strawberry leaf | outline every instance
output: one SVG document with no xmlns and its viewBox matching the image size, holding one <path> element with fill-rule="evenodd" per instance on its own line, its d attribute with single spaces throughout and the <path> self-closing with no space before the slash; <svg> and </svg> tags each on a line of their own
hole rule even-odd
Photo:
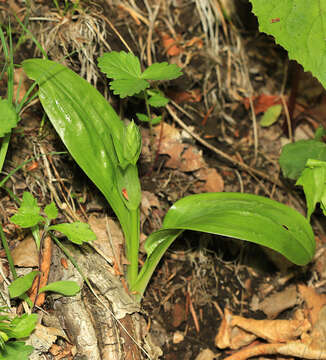
<svg viewBox="0 0 326 360">
<path fill-rule="evenodd" d="M 164 62 L 160 63 L 155 63 L 150 66 L 141 74 L 141 78 L 143 79 L 150 80 L 170 80 L 175 79 L 181 76 L 182 74 L 181 70 L 177 65 L 173 64 L 168 64 L 167 62 Z"/>
</svg>

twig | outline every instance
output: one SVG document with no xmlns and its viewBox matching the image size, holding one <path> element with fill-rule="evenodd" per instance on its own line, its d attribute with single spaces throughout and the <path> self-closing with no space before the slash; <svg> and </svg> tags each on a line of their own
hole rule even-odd
<svg viewBox="0 0 326 360">
<path fill-rule="evenodd" d="M 204 140 L 198 135 L 193 132 L 177 115 L 170 105 L 167 105 L 166 108 L 174 120 L 188 133 L 196 140 L 201 144 L 209 149 L 224 159 L 230 162 L 234 165 L 246 171 L 250 174 L 252 173 L 268 181 L 277 185 L 283 189 L 282 183 L 278 180 L 263 172 L 253 168 L 244 163 L 238 161 L 229 155 L 218 149 Z"/>
</svg>

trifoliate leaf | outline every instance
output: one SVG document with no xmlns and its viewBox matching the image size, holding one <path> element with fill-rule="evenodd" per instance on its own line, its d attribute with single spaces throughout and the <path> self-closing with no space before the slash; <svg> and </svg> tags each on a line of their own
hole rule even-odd
<svg viewBox="0 0 326 360">
<path fill-rule="evenodd" d="M 39 294 L 40 293 L 48 291 L 55 292 L 61 294 L 65 296 L 73 296 L 77 294 L 80 290 L 79 286 L 76 282 L 72 281 L 58 281 L 49 284 L 43 287 L 39 290 Z"/>
<path fill-rule="evenodd" d="M 11 217 L 11 222 L 22 227 L 23 228 L 27 228 L 32 227 L 45 219 L 40 215 L 40 208 L 38 207 L 36 199 L 28 192 L 24 192 L 23 196 L 23 200 L 17 214 Z"/>
<path fill-rule="evenodd" d="M 141 74 L 141 69 L 139 60 L 136 56 L 131 53 L 127 53 L 123 51 L 119 52 L 113 51 L 112 52 L 103 54 L 98 60 L 98 64 L 102 72 L 106 74 L 108 78 L 117 79 L 139 79 Z"/>
<path fill-rule="evenodd" d="M 311 71 L 313 75 L 317 77 L 324 87 L 326 87 L 326 44 L 325 40 L 326 36 L 326 29 L 325 25 L 326 19 L 326 4 L 325 0 L 314 1 L 300 0 L 251 0 L 254 14 L 258 17 L 259 25 L 259 30 L 275 37 L 275 41 L 287 50 L 290 59 L 295 59 L 303 66 L 305 71 Z"/>
<path fill-rule="evenodd" d="M 278 104 L 276 105 L 270 106 L 266 111 L 262 117 L 260 124 L 263 127 L 268 127 L 275 123 L 278 119 L 280 115 L 282 110 L 282 106 Z"/>
<path fill-rule="evenodd" d="M 113 92 L 115 95 L 119 95 L 122 99 L 128 96 L 132 96 L 144 90 L 150 86 L 148 82 L 144 80 L 140 79 L 121 79 L 119 80 L 115 80 L 111 82 L 110 83 L 110 88 Z"/>
<path fill-rule="evenodd" d="M 36 314 L 23 314 L 22 316 L 14 318 L 11 322 L 10 327 L 10 331 L 6 334 L 11 338 L 15 338 L 19 339 L 21 338 L 28 337 L 35 328 L 36 325 L 38 320 L 38 315 Z"/>
<path fill-rule="evenodd" d="M 51 220 L 56 219 L 58 215 L 58 211 L 54 202 L 52 202 L 44 208 L 44 211 L 49 220 Z"/>
<path fill-rule="evenodd" d="M 10 102 L 6 99 L 0 99 L 0 138 L 4 136 L 11 131 L 12 128 L 16 127 L 19 118 L 12 103 Z"/>
<path fill-rule="evenodd" d="M 80 222 L 71 223 L 71 224 L 67 223 L 49 226 L 49 230 L 54 230 L 58 231 L 62 233 L 72 242 L 80 245 L 84 242 L 86 242 L 96 240 L 96 236 L 95 234 L 90 228 L 88 224 Z"/>
<path fill-rule="evenodd" d="M 25 342 L 19 341 L 7 341 L 4 349 L 0 351 L 0 359 L 3 360 L 28 360 L 34 349 L 33 347 L 29 345 L 25 345 Z"/>
<path fill-rule="evenodd" d="M 182 74 L 181 70 L 177 65 L 173 64 L 168 64 L 167 62 L 164 62 L 160 63 L 155 63 L 150 66 L 141 74 L 141 78 L 143 79 L 150 80 L 170 80 L 175 79 L 181 76 Z"/>
<path fill-rule="evenodd" d="M 26 275 L 15 280 L 11 283 L 8 287 L 10 298 L 13 298 L 18 297 L 25 293 L 26 291 L 30 289 L 34 280 L 34 278 L 40 273 L 37 271 L 32 271 Z"/>
<path fill-rule="evenodd" d="M 161 95 L 153 95 L 155 96 L 151 96 L 148 100 L 149 105 L 155 107 L 161 107 L 167 105 L 169 101 L 170 100 Z"/>
<path fill-rule="evenodd" d="M 140 113 L 136 113 L 137 118 L 141 121 L 144 122 L 149 122 L 150 120 L 148 116 L 144 114 Z"/>
</svg>

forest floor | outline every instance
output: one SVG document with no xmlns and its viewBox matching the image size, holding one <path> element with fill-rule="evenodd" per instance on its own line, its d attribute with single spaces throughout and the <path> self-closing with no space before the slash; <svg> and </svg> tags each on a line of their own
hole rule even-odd
<svg viewBox="0 0 326 360">
<path fill-rule="evenodd" d="M 182 69 L 183 77 L 160 84 L 160 88 L 170 100 L 169 105 L 156 112 L 163 115 L 162 122 L 154 127 L 154 146 L 147 125 L 140 122 L 143 144 L 139 167 L 142 189 L 141 222 L 141 251 L 145 258 L 143 243 L 150 233 L 160 228 L 165 214 L 173 203 L 186 195 L 207 192 L 242 192 L 265 196 L 295 208 L 304 215 L 306 211 L 303 192 L 290 181 L 283 178 L 278 161 L 283 145 L 293 140 L 312 139 L 318 126 L 324 124 L 325 91 L 317 81 L 288 60 L 286 52 L 274 43 L 273 39 L 259 32 L 257 21 L 246 1 L 173 0 L 132 0 L 60 1 L 42 0 L 27 2 L 16 0 L 0 1 L 0 19 L 6 35 L 10 18 L 14 53 L 16 89 L 20 87 L 20 96 L 24 95 L 30 83 L 19 65 L 24 59 L 42 56 L 31 36 L 39 42 L 51 60 L 61 62 L 85 78 L 107 97 L 121 118 L 136 119 L 135 113 L 145 110 L 143 101 L 127 98 L 122 100 L 108 92 L 107 80 L 97 66 L 97 57 L 108 51 L 132 51 L 145 67 L 153 63 L 165 61 L 178 65 Z M 138 340 L 152 359 L 285 359 L 293 358 L 326 359 L 325 331 L 321 330 L 312 347 L 309 341 L 309 331 L 318 321 L 325 324 L 321 310 L 326 302 L 325 236 L 323 218 L 317 214 L 311 219 L 318 247 L 313 263 L 303 267 L 294 266 L 281 256 L 253 244 L 223 237 L 186 231 L 165 254 L 146 291 L 139 310 L 153 341 Z M 60 213 L 59 222 L 70 222 L 77 219 L 89 223 L 98 237 L 94 244 L 106 254 L 108 245 L 106 223 L 117 233 L 114 246 L 123 254 L 123 243 L 112 211 L 101 194 L 68 154 L 38 157 L 42 155 L 66 150 L 36 99 L 23 110 L 18 127 L 13 132 L 1 179 L 30 158 L 36 159 L 11 176 L 4 186 L 20 199 L 25 191 L 32 193 L 42 208 L 54 200 Z M 34 359 L 83 359 L 113 359 L 100 343 L 99 357 L 84 355 L 82 340 L 75 334 L 67 333 L 67 321 L 59 317 L 53 304 L 57 300 L 48 296 L 38 309 L 43 327 L 38 330 L 44 340 Z M 40 259 L 30 234 L 10 222 L 10 217 L 17 212 L 17 206 L 6 189 L 0 188 L 0 216 L 19 274 L 38 268 Z M 259 120 L 269 107 L 276 104 L 282 104 L 281 116 L 271 126 L 262 127 Z M 2 275 L 11 279 L 4 250 L 0 250 Z M 1 96 L 6 98 L 6 77 L 1 77 Z M 19 314 L 23 311 L 20 302 L 11 302 L 12 309 Z M 112 260 L 122 269 L 125 259 L 120 255 Z M 23 31 L 14 14 L 25 24 L 29 32 L 22 37 Z M 288 121 L 292 121 L 293 137 L 288 130 Z M 50 324 L 48 313 L 59 320 Z M 117 280 L 124 282 L 123 275 L 115 273 Z M 294 80 L 300 76 L 299 86 Z"/>
</svg>

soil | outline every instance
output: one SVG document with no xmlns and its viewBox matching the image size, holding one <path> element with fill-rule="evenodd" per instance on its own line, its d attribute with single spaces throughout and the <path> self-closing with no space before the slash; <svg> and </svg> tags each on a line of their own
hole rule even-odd
<svg viewBox="0 0 326 360">
<path fill-rule="evenodd" d="M 141 222 L 143 242 L 149 233 L 160 228 L 165 213 L 176 200 L 189 194 L 212 191 L 245 192 L 272 198 L 305 213 L 304 196 L 290 181 L 283 179 L 278 162 L 282 145 L 290 140 L 285 111 L 271 127 L 259 126 L 260 115 L 268 108 L 266 93 L 289 104 L 295 78 L 300 74 L 301 82 L 291 114 L 296 138 L 312 138 L 315 128 L 324 121 L 319 110 L 325 98 L 325 92 L 316 80 L 288 61 L 286 52 L 275 44 L 272 39 L 258 32 L 256 20 L 247 1 L 221 2 L 192 0 L 140 1 L 91 1 L 70 2 L 44 0 L 32 1 L 28 6 L 21 0 L 12 0 L 1 4 L 0 13 L 3 30 L 11 23 L 15 64 L 20 64 L 24 59 L 42 56 L 31 38 L 31 33 L 46 51 L 50 59 L 62 62 L 88 80 L 104 94 L 122 118 L 135 118 L 135 113 L 143 110 L 143 102 L 129 99 L 122 100 L 108 92 L 106 79 L 96 66 L 96 58 L 108 50 L 126 51 L 126 44 L 140 59 L 144 67 L 155 62 L 166 61 L 180 65 L 184 74 L 181 78 L 159 85 L 171 100 L 169 107 L 163 109 L 163 122 L 154 129 L 154 149 L 151 145 L 149 129 L 142 123 L 143 148 L 139 163 L 143 195 Z M 106 297 L 108 282 L 117 291 L 123 291 L 124 277 L 115 270 L 91 247 L 71 247 L 70 251 L 80 260 L 80 265 L 89 275 L 92 285 L 106 305 L 99 304 L 85 284 L 77 302 L 48 295 L 37 313 L 43 314 L 43 326 L 65 330 L 66 336 L 57 335 L 52 345 L 39 352 L 35 359 L 109 359 L 148 358 L 136 347 L 131 350 L 120 345 L 112 351 L 105 339 L 111 330 L 127 345 L 129 338 L 105 310 L 107 305 L 116 315 L 120 311 L 140 326 L 140 331 L 125 319 L 127 330 L 133 329 L 137 343 L 142 344 L 152 359 L 225 359 L 235 350 L 217 348 L 215 339 L 227 309 L 233 314 L 252 319 L 273 319 L 258 305 L 268 296 L 305 285 L 321 295 L 325 290 L 323 218 L 317 214 L 312 221 L 317 241 L 317 257 L 313 263 L 305 267 L 293 266 L 281 256 L 255 245 L 212 235 L 187 231 L 171 246 L 159 265 L 146 291 L 140 307 L 127 297 L 118 301 L 116 295 Z M 25 109 L 18 127 L 13 132 L 1 177 L 2 179 L 28 159 L 37 158 L 10 176 L 0 191 L 0 210 L 3 229 L 13 251 L 29 234 L 9 221 L 18 209 L 11 192 L 21 200 L 24 191 L 32 192 L 41 208 L 54 200 L 59 210 L 59 223 L 80 220 L 115 218 L 104 198 L 70 156 L 36 100 Z M 50 280 L 61 280 L 63 256 L 54 244 Z M 83 315 L 97 342 L 97 347 L 85 351 L 87 341 L 75 330 L 82 327 Z M 290 319 L 304 301 L 298 301 L 276 314 L 279 319 Z M 169 147 L 169 134 L 163 131 L 169 131 L 180 138 L 180 153 Z M 19 38 L 23 31 L 15 17 L 15 12 L 31 31 L 27 37 Z M 1 250 L 4 275 L 10 278 L 5 252 Z M 1 95 L 5 97 L 6 81 L 4 76 L 1 81 Z M 20 302 L 11 302 L 17 314 L 22 311 Z M 25 77 L 22 81 L 22 91 L 26 91 L 30 82 Z M 72 266 L 71 277 L 84 284 Z M 48 157 L 38 157 L 52 152 L 66 152 Z M 118 268 L 122 269 L 125 262 L 122 254 Z M 282 359 L 279 354 L 267 358 Z M 146 254 L 141 246 L 142 260 Z M 49 322 L 50 314 L 55 324 Z M 20 270 L 29 266 L 19 265 Z M 259 106 L 265 109 L 257 112 Z"/>
</svg>

